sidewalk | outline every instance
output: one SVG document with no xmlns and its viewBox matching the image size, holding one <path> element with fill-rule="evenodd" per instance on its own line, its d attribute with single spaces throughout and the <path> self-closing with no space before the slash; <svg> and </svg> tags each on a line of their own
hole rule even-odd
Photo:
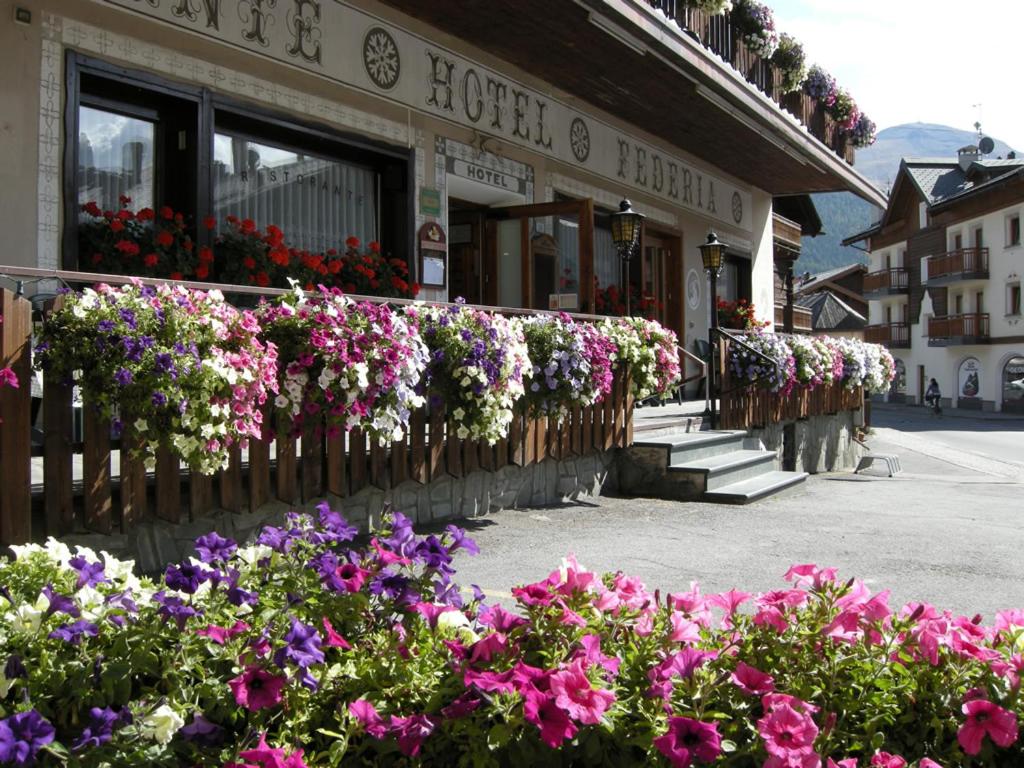
<svg viewBox="0 0 1024 768">
<path fill-rule="evenodd" d="M 989 412 L 978 410 L 953 408 L 944 406 L 942 409 L 941 418 L 954 418 L 993 421 L 1024 422 L 1024 414 Z M 871 401 L 870 406 L 873 412 L 878 413 L 884 412 L 895 415 L 918 416 L 929 415 L 929 406 L 894 403 L 877 402 Z"/>
</svg>

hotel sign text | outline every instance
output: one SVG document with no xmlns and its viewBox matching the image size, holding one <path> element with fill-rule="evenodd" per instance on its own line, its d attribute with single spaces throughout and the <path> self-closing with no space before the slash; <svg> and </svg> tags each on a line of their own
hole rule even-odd
<svg viewBox="0 0 1024 768">
<path fill-rule="evenodd" d="M 324 77 L 525 147 L 622 185 L 645 192 L 683 208 L 749 231 L 751 227 L 750 196 L 746 190 L 712 175 L 689 162 L 423 38 L 335 0 L 103 0 L 250 51 L 312 71 Z"/>
</svg>

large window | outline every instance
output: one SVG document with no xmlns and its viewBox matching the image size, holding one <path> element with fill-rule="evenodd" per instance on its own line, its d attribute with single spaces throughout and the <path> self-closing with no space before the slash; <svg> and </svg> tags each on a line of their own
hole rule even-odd
<svg viewBox="0 0 1024 768">
<path fill-rule="evenodd" d="M 193 238 L 204 246 L 217 234 L 195 223 L 213 215 L 222 227 L 227 215 L 253 220 L 261 230 L 272 224 L 284 231 L 286 245 L 319 253 L 332 248 L 344 250 L 346 239 L 353 235 L 363 242 L 379 241 L 384 255 L 409 259 L 412 236 L 409 149 L 390 147 L 306 122 L 302 116 L 286 115 L 243 104 L 209 90 L 168 81 L 149 74 L 129 71 L 70 52 L 67 61 L 67 131 L 78 139 L 68 143 L 65 165 L 65 204 L 64 265 L 73 269 L 85 262 L 78 252 L 79 206 L 92 202 L 102 211 L 116 211 L 124 198 L 131 198 L 130 209 L 169 207 L 183 214 Z"/>
</svg>

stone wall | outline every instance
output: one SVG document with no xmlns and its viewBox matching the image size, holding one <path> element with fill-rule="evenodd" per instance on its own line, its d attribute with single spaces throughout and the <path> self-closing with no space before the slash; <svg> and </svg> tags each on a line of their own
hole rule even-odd
<svg viewBox="0 0 1024 768">
<path fill-rule="evenodd" d="M 812 474 L 855 468 L 865 448 L 854 440 L 855 429 L 863 425 L 862 411 L 853 411 L 845 411 L 832 415 L 813 416 L 795 423 L 796 442 L 794 451 L 796 462 L 794 469 Z M 776 452 L 780 467 L 783 455 L 783 424 L 774 424 L 765 428 L 751 429 L 751 436 L 760 440 L 768 450 Z"/>
<path fill-rule="evenodd" d="M 369 486 L 348 498 L 328 497 L 327 502 L 364 531 L 377 521 L 386 502 L 421 525 L 475 517 L 509 508 L 548 506 L 597 494 L 616 487 L 615 450 L 560 461 L 550 460 L 522 467 L 511 465 L 496 471 L 475 471 L 462 478 L 445 477 L 425 485 L 410 480 L 387 491 Z M 82 544 L 98 551 L 105 550 L 119 557 L 135 559 L 139 568 L 146 573 L 156 573 L 169 563 L 178 561 L 193 554 L 193 543 L 196 538 L 212 530 L 241 542 L 251 540 L 263 525 L 280 525 L 287 511 L 301 508 L 312 511 L 318 502 L 295 506 L 273 501 L 254 513 L 218 512 L 187 523 L 173 524 L 153 519 L 144 521 L 125 535 L 76 534 L 63 539 L 70 544 Z"/>
</svg>

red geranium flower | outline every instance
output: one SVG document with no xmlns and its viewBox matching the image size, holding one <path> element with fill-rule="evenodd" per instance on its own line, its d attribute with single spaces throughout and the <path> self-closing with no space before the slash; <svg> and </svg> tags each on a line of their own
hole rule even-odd
<svg viewBox="0 0 1024 768">
<path fill-rule="evenodd" d="M 350 249 L 355 249 L 359 248 L 361 242 L 358 237 L 353 236 L 349 236 L 345 242 L 346 246 Z"/>
<path fill-rule="evenodd" d="M 217 224 L 217 219 L 213 216 L 206 216 L 203 220 L 204 227 L 208 230 L 212 230 L 216 228 Z"/>
<path fill-rule="evenodd" d="M 170 272 L 169 279 L 178 281 L 183 280 L 183 276 L 181 272 Z"/>
<path fill-rule="evenodd" d="M 152 208 L 147 207 L 139 210 L 136 215 L 136 219 L 143 222 L 152 220 L 155 218 L 155 214 Z"/>
<path fill-rule="evenodd" d="M 174 213 L 173 209 L 168 206 L 162 206 L 160 210 L 160 215 L 163 219 L 168 220 L 172 220 L 174 217 Z"/>
<path fill-rule="evenodd" d="M 115 243 L 114 248 L 127 256 L 134 256 L 139 254 L 140 250 L 138 245 L 126 239 L 122 239 Z"/>
<path fill-rule="evenodd" d="M 373 253 L 378 254 L 381 252 L 381 248 L 380 244 L 376 241 L 369 241 L 368 246 L 369 250 Z"/>
<path fill-rule="evenodd" d="M 203 264 L 208 264 L 214 262 L 214 254 L 211 248 L 204 246 L 200 248 L 198 256 L 199 261 Z"/>
<path fill-rule="evenodd" d="M 81 210 L 86 213 L 97 218 L 102 217 L 102 212 L 98 206 L 94 201 L 90 201 L 81 206 Z"/>
<path fill-rule="evenodd" d="M 197 266 L 195 273 L 196 277 L 201 280 L 205 280 L 209 274 L 209 268 L 206 263 L 202 263 Z"/>
<path fill-rule="evenodd" d="M 174 244 L 174 238 L 172 234 L 164 229 L 157 233 L 155 240 L 157 244 L 166 248 Z"/>
<path fill-rule="evenodd" d="M 159 261 L 159 256 L 155 253 L 148 253 L 144 258 L 144 265 L 151 268 L 156 266 Z"/>
<path fill-rule="evenodd" d="M 265 271 L 259 271 L 256 276 L 256 282 L 259 286 L 264 287 L 268 287 L 270 283 L 270 279 Z"/>
<path fill-rule="evenodd" d="M 110 223 L 111 232 L 112 231 L 115 233 L 121 233 L 125 228 L 125 224 L 120 220 L 116 219 Z"/>
<path fill-rule="evenodd" d="M 252 219 L 246 218 L 241 223 L 241 232 L 245 234 L 250 234 L 256 231 L 256 227 L 255 223 Z"/>
<path fill-rule="evenodd" d="M 246 269 L 251 270 L 255 269 L 256 265 L 255 259 L 250 256 L 248 256 L 243 259 L 243 265 Z"/>
</svg>

